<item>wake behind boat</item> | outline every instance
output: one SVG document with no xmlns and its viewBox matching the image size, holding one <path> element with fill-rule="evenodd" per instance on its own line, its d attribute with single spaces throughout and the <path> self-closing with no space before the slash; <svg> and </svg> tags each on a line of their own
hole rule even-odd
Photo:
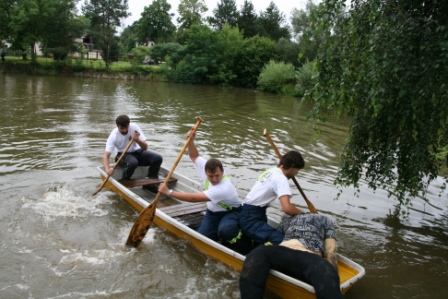
<svg viewBox="0 0 448 299">
<path fill-rule="evenodd" d="M 187 239 L 199 250 L 211 257 L 218 260 L 240 272 L 242 269 L 245 256 L 222 245 L 194 231 L 200 224 L 205 213 L 206 203 L 190 203 L 167 197 L 162 195 L 157 204 L 156 214 L 154 220 L 155 224 L 166 229 L 177 236 Z M 131 180 L 118 181 L 123 170 L 118 167 L 116 172 L 106 183 L 104 187 L 110 189 L 118 194 L 135 209 L 140 212 L 146 208 L 155 197 L 155 193 L 149 191 L 144 187 L 162 183 L 169 172 L 166 168 L 161 167 L 159 174 L 159 180 L 145 178 L 147 167 L 138 167 Z M 311 285 L 271 269 L 270 277 L 267 282 L 267 291 L 275 294 L 283 298 L 315 298 L 314 289 Z M 341 283 L 341 291 L 344 295 L 354 283 L 364 276 L 365 271 L 362 266 L 343 256 L 338 253 L 338 266 Z M 169 188 L 181 192 L 198 192 L 203 189 L 200 184 L 180 174 L 175 172 L 168 183 Z M 97 167 L 103 180 L 107 179 L 107 174 L 102 166 Z M 275 227 L 277 223 L 269 218 L 269 223 Z"/>
</svg>

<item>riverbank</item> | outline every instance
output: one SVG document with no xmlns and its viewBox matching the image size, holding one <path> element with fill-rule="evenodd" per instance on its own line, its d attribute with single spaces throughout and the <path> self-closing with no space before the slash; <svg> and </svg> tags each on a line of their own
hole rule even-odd
<svg viewBox="0 0 448 299">
<path fill-rule="evenodd" d="M 166 77 L 163 71 L 158 67 L 143 66 L 134 68 L 128 63 L 123 66 L 106 68 L 105 66 L 97 62 L 88 62 L 84 64 L 77 64 L 71 65 L 66 63 L 49 61 L 33 63 L 30 61 L 12 60 L 8 61 L 8 60 L 0 64 L 0 74 L 19 74 L 45 76 L 60 76 L 107 79 L 130 80 L 140 80 L 163 81 L 167 81 Z"/>
</svg>

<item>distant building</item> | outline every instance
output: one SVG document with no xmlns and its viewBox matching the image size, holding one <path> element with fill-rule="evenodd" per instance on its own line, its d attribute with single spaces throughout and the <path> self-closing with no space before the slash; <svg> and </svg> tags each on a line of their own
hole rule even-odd
<svg viewBox="0 0 448 299">
<path fill-rule="evenodd" d="M 82 44 L 82 47 L 84 51 L 84 53 L 82 53 L 84 59 L 102 59 L 102 51 L 100 50 L 96 50 L 94 49 L 94 45 L 92 37 L 87 34 L 79 38 L 75 38 L 74 41 L 75 43 Z M 81 57 L 81 53 L 76 52 L 71 54 L 72 57 Z"/>
</svg>

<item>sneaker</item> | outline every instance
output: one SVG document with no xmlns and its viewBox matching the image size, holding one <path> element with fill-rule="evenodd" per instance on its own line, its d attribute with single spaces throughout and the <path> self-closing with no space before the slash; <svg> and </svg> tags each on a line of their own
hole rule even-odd
<svg viewBox="0 0 448 299">
<path fill-rule="evenodd" d="M 149 191 L 153 193 L 158 193 L 158 184 L 156 185 L 146 185 L 142 187 L 144 189 Z"/>
</svg>

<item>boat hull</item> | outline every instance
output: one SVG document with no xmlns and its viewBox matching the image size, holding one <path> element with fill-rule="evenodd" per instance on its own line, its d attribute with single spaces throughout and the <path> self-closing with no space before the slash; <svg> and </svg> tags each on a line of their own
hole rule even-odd
<svg viewBox="0 0 448 299">
<path fill-rule="evenodd" d="M 209 256 L 240 272 L 242 269 L 245 257 L 242 255 L 198 233 L 193 229 L 177 219 L 164 212 L 169 210 L 169 206 L 158 208 L 165 199 L 160 199 L 158 204 L 154 221 L 157 226 L 162 227 L 177 236 L 187 240 L 200 251 Z M 315 298 L 314 289 L 311 285 L 290 277 L 272 269 L 267 282 L 267 290 L 283 298 L 298 298 L 302 299 Z M 104 187 L 109 189 L 118 194 L 135 209 L 140 212 L 148 206 L 154 195 L 147 192 L 148 196 L 140 191 L 139 194 L 121 184 L 115 175 L 109 178 Z M 341 283 L 341 290 L 342 294 L 346 293 L 355 282 L 364 276 L 365 272 L 363 267 L 338 253 L 338 264 Z M 179 174 L 173 174 L 178 181 L 169 187 L 182 192 L 193 192 L 201 189 L 201 186 L 196 182 Z M 139 167 L 133 177 L 144 177 L 145 169 Z M 97 167 L 103 180 L 108 176 L 101 167 Z M 163 167 L 160 172 L 160 176 L 166 176 L 169 171 Z M 188 203 L 178 202 L 179 205 L 187 206 Z M 118 168 L 116 174 L 121 172 Z M 174 199 L 166 199 L 167 201 Z"/>
</svg>

